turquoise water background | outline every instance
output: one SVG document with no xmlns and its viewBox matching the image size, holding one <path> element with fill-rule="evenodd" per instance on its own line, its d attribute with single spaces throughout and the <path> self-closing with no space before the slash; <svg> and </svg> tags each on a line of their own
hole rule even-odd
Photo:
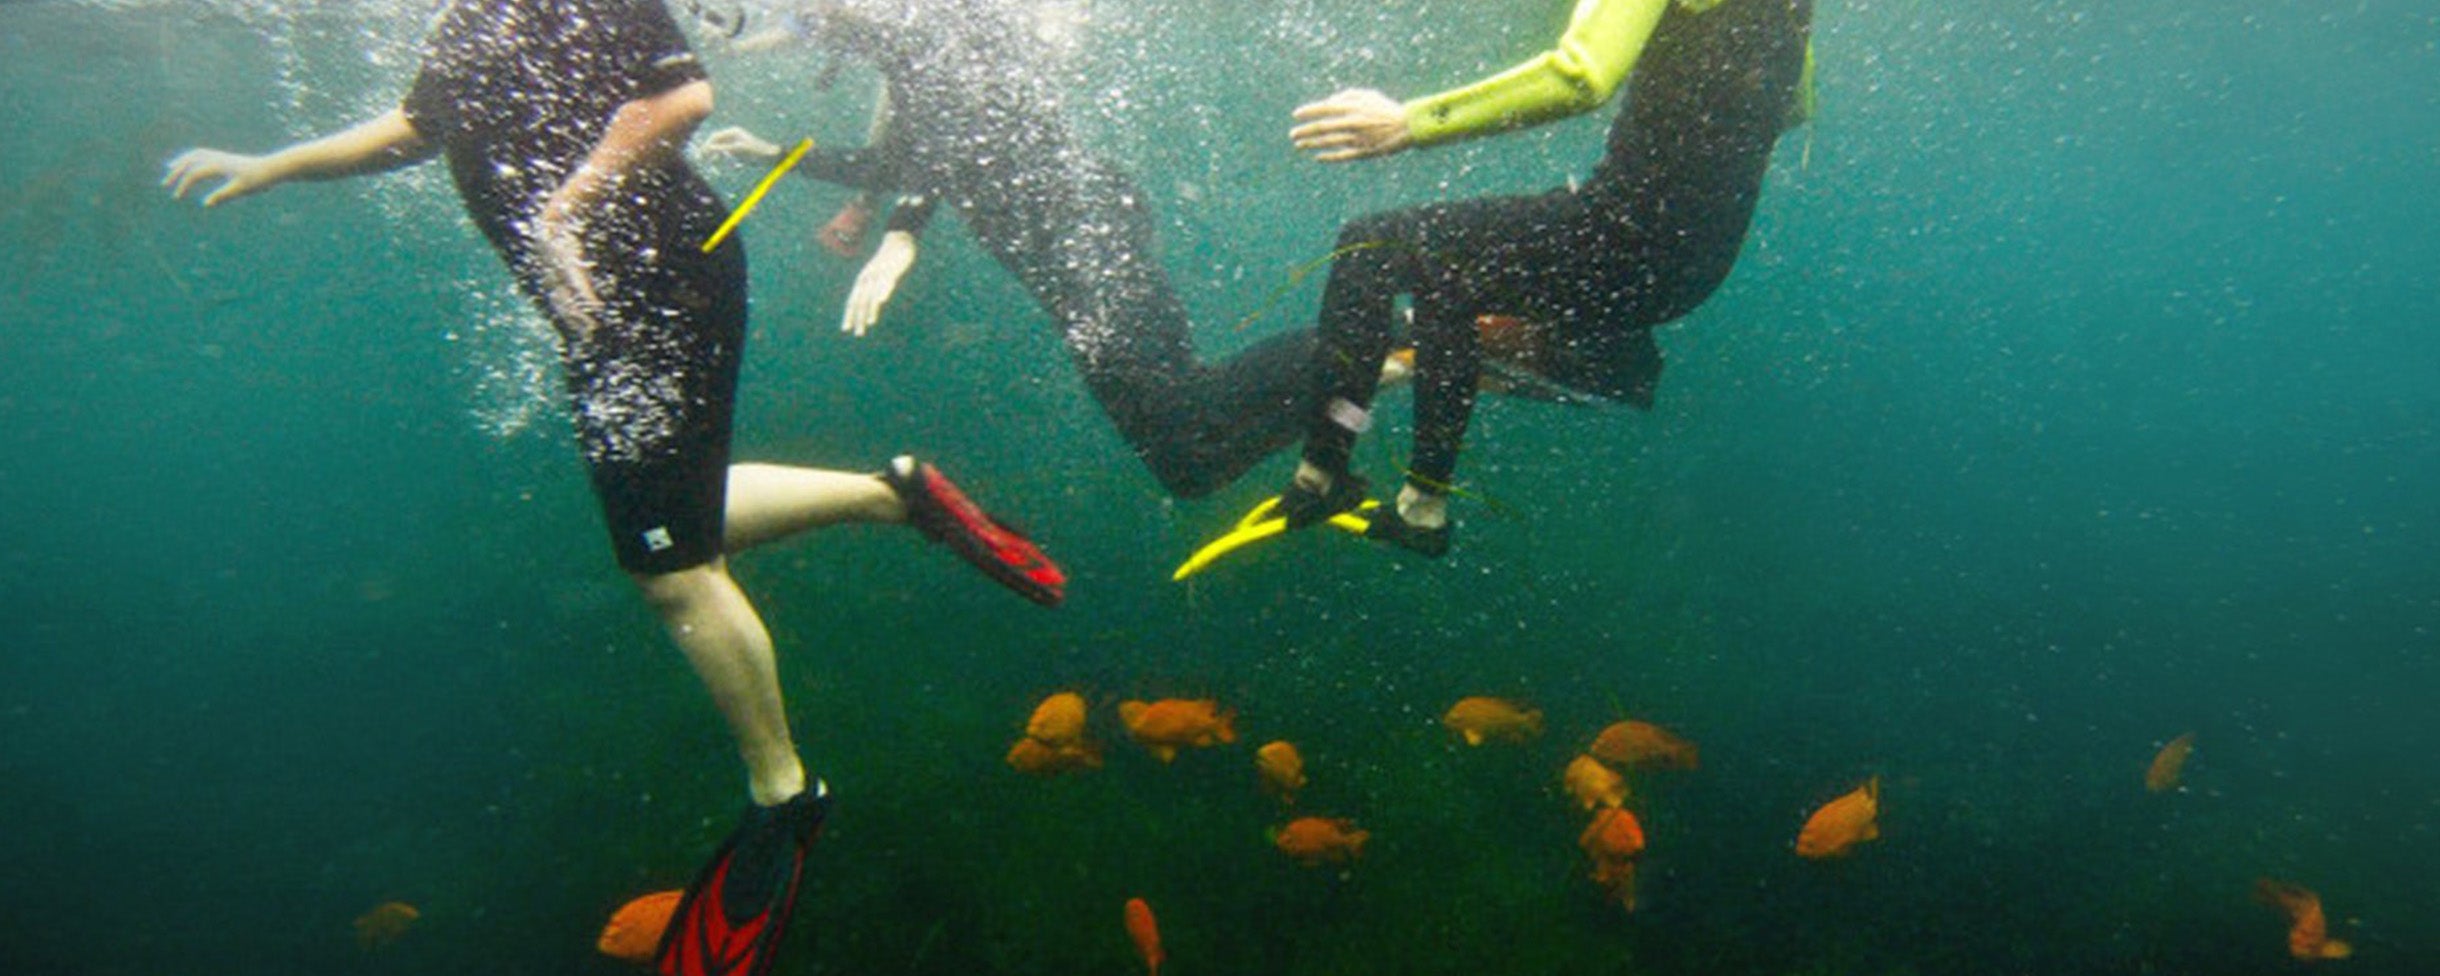
<svg viewBox="0 0 2440 976">
<path fill-rule="evenodd" d="M 1466 454 L 1457 552 L 1429 563 L 1324 534 L 1288 539 L 1178 586 L 1168 569 L 1286 476 L 1285 458 L 1208 501 L 1166 501 L 1086 398 L 1044 317 L 947 222 L 875 336 L 850 341 L 834 327 L 853 269 L 809 244 L 841 194 L 787 185 L 748 223 L 757 316 L 737 427 L 741 456 L 871 470 L 901 450 L 932 458 L 1043 541 L 1077 576 L 1063 609 L 1026 606 L 905 531 L 843 528 L 738 560 L 774 632 L 800 741 L 840 796 L 782 973 L 1136 973 L 1119 906 L 1140 894 L 1160 913 L 1174 973 L 2271 973 L 2289 971 L 2281 918 L 2248 897 L 2257 876 L 2313 887 L 2358 955 L 2331 972 L 2421 974 L 2440 960 L 2440 559 L 2440 179 L 2440 13 L 2406 0 L 2346 4 L 1824 3 L 1817 18 L 1822 117 L 1785 139 L 1744 260 L 1716 299 L 1662 336 L 1671 364 L 1653 413 L 1489 402 Z M 689 878 L 742 803 L 740 769 L 709 703 L 612 564 L 550 390 L 547 349 L 437 171 L 286 189 L 207 213 L 159 192 L 162 161 L 188 145 L 260 150 L 380 112 L 404 86 L 429 3 L 0 3 L 0 323 L 0 634 L 0 969 L 19 974 L 630 972 L 591 948 L 613 906 Z M 1293 105 L 1354 83 L 1410 95 L 1478 75 L 1547 45 L 1562 2 L 1095 1 L 1073 68 L 1084 128 L 1143 180 L 1206 349 L 1225 351 L 1311 315 L 1319 277 L 1279 292 L 1352 215 L 1410 201 L 1552 186 L 1594 159 L 1608 112 L 1532 134 L 1348 168 L 1298 160 L 1283 135 Z M 1624 916 L 1587 881 L 1557 771 L 1597 728 L 1624 713 L 1663 722 L 1703 744 L 1703 770 L 1641 781 L 1642 909 Z M 1237 709 L 1246 741 L 1161 766 L 1117 742 L 1103 771 L 1042 783 L 1000 765 L 1034 700 L 1083 689 L 1106 739 L 1120 697 L 1210 695 Z M 855 142 L 869 77 L 812 98 L 806 57 L 708 49 L 725 124 Z M 1303 745 L 1315 780 L 1299 810 L 1355 818 L 1376 839 L 1350 871 L 1300 869 L 1264 843 L 1285 812 L 1252 786 L 1251 746 L 1278 736 Z M 1874 774 L 1885 782 L 1883 840 L 1838 863 L 1803 863 L 1788 848 L 1806 811 Z M 1462 694 L 1509 694 L 1547 710 L 1551 733 L 1518 749 L 1453 746 L 1435 717 Z M 349 920 L 391 898 L 424 912 L 395 946 L 361 951 Z M 2160 741 L 2197 733 L 2183 791 L 2146 795 L 2141 771 Z M 1403 394 L 1358 461 L 1386 481 L 1406 446 Z M 733 198 L 760 172 L 707 169 Z"/>
</svg>

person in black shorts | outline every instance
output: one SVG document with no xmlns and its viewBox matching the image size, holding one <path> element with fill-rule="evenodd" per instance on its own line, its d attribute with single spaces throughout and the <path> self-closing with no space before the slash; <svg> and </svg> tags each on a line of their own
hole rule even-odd
<svg viewBox="0 0 2440 976">
<path fill-rule="evenodd" d="M 889 265 L 889 286 L 912 260 L 913 241 L 938 206 L 953 209 L 985 250 L 1014 276 L 1055 323 L 1086 386 L 1163 488 L 1183 498 L 1209 494 L 1296 439 L 1306 414 L 1313 332 L 1302 328 L 1267 337 L 1223 362 L 1201 362 L 1193 345 L 1191 321 L 1155 251 L 1156 230 L 1143 192 L 1124 172 L 1083 145 L 1062 110 L 1046 52 L 1023 6 L 1003 0 L 814 0 L 803 21 L 804 35 L 831 55 L 870 61 L 884 77 L 887 115 L 871 145 L 857 149 L 813 148 L 796 171 L 878 196 L 898 195 L 876 265 Z M 871 264 L 849 308 L 848 331 L 860 333 L 878 311 Z M 777 156 L 777 147 L 733 129 L 719 145 L 746 155 Z"/>
<path fill-rule="evenodd" d="M 1446 500 L 1488 349 L 1529 348 L 1534 372 L 1565 387 L 1649 408 L 1662 363 L 1650 329 L 1691 312 L 1726 278 L 1739 253 L 1778 135 L 1808 111 L 1810 0 L 1578 0 L 1562 42 L 1547 53 L 1473 85 L 1403 103 L 1372 90 L 1352 89 L 1298 109 L 1293 141 L 1326 162 L 1373 157 L 1547 121 L 1599 107 L 1633 73 L 1633 94 L 1608 131 L 1607 151 L 1586 181 L 1537 195 L 1473 199 L 1369 215 L 1347 223 L 1322 303 L 1316 388 L 1302 463 L 1277 506 L 1291 526 L 1309 525 L 1362 504 L 1366 484 L 1349 471 L 1352 443 L 1368 426 L 1382 356 L 1394 343 L 1397 296 L 1411 296 L 1416 365 L 1414 454 L 1395 507 L 1372 517 L 1366 534 L 1435 556 L 1450 544 Z"/>
<path fill-rule="evenodd" d="M 194 149 L 171 160 L 164 182 L 179 198 L 208 183 L 207 208 L 284 183 L 382 171 L 445 155 L 468 214 L 556 328 L 576 431 L 618 557 L 709 689 L 735 735 L 748 770 L 752 802 L 744 822 L 689 890 L 660 952 L 664 973 L 758 972 L 767 967 L 796 891 L 803 855 L 827 812 L 827 789 L 807 776 L 790 733 L 767 629 L 726 569 L 725 554 L 822 526 L 847 521 L 910 523 L 1026 597 L 1047 605 L 1059 602 L 1066 577 L 1033 544 L 990 519 L 930 465 L 899 457 L 879 476 L 730 461 L 730 424 L 747 317 L 745 254 L 736 239 L 704 252 L 726 209 L 678 151 L 712 107 L 712 87 L 661 0 L 454 0 L 437 21 L 417 75 L 401 107 L 343 132 L 260 156 Z"/>
</svg>

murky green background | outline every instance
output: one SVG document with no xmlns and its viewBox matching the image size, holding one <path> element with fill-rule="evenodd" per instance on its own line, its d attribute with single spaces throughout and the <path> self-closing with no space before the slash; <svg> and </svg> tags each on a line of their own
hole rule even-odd
<svg viewBox="0 0 2440 976">
<path fill-rule="evenodd" d="M 1178 587 L 1168 568 L 1285 477 L 1284 459 L 1209 502 L 1166 502 L 1088 401 L 1041 313 L 947 221 L 877 335 L 854 342 L 834 328 L 852 269 L 808 241 L 841 194 L 789 185 L 748 223 L 757 313 L 738 430 L 743 456 L 869 469 L 902 450 L 933 458 L 1044 541 L 1077 575 L 1067 607 L 1046 613 L 999 592 L 909 532 L 846 528 L 739 561 L 770 623 L 806 756 L 841 797 L 781 972 L 1080 974 L 1136 971 L 1118 908 L 1136 894 L 1156 906 L 1176 973 L 2267 973 L 2288 971 L 2281 920 L 2247 894 L 2261 875 L 2314 887 L 2359 956 L 2332 971 L 2415 974 L 2437 955 L 2440 647 L 2440 289 L 2440 14 L 2406 0 L 2238 5 L 1824 3 L 1817 19 L 1824 115 L 1786 140 L 1742 265 L 1718 298 L 1663 337 L 1672 365 L 1653 414 L 1493 402 L 1478 415 L 1457 552 L 1435 564 L 1322 534 L 1285 541 Z M 0 4 L 0 516 L 0 967 L 17 974 L 621 972 L 591 941 L 612 906 L 688 878 L 742 803 L 740 772 L 712 708 L 608 560 L 530 315 L 460 214 L 440 170 L 285 190 L 206 214 L 156 189 L 162 161 L 191 144 L 258 150 L 379 112 L 403 89 L 429 4 L 36 2 Z M 1166 222 L 1167 261 L 1217 351 L 1310 316 L 1318 278 L 1265 302 L 1355 214 L 1407 201 L 1549 186 L 1590 166 L 1608 113 L 1532 135 L 1339 169 L 1295 159 L 1282 134 L 1291 106 L 1352 83 L 1410 95 L 1490 71 L 1549 42 L 1562 2 L 1095 2 L 1075 62 L 1076 112 L 1096 141 L 1138 173 Z M 1622 712 L 1667 723 L 1704 745 L 1704 770 L 1638 783 L 1648 848 L 1640 912 L 1623 916 L 1587 882 L 1556 773 L 1587 737 Z M 1127 747 L 1091 776 L 1022 780 L 999 762 L 1039 695 L 1086 690 L 1105 736 L 1119 697 L 1212 695 L 1237 708 L 1249 741 L 1162 767 Z M 868 76 L 815 99 L 807 57 L 708 50 L 726 124 L 854 142 Z M 1305 810 L 1356 818 L 1376 840 L 1346 875 L 1287 863 L 1262 837 L 1284 814 L 1252 785 L 1251 746 L 1293 737 L 1313 764 Z M 1884 840 L 1840 864 L 1801 863 L 1788 848 L 1805 811 L 1874 773 L 1884 777 Z M 1456 748 L 1434 722 L 1450 700 L 1505 693 L 1546 709 L 1552 733 L 1522 749 Z M 359 951 L 348 922 L 389 898 L 421 907 L 421 925 L 384 952 Z M 2140 771 L 2160 740 L 2198 733 L 2184 792 L 2145 795 Z M 1358 460 L 1384 479 L 1405 451 L 1403 395 Z M 760 173 L 710 169 L 733 196 Z"/>
</svg>

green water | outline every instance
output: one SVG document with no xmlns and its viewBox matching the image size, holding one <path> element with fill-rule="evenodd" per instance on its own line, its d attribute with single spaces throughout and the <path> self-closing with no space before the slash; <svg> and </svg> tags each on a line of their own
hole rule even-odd
<svg viewBox="0 0 2440 976">
<path fill-rule="evenodd" d="M 748 225 L 756 317 L 737 429 L 741 456 L 868 469 L 902 450 L 933 458 L 1048 545 L 1076 576 L 1063 609 L 1038 611 L 901 531 L 843 528 L 738 561 L 775 635 L 799 740 L 840 796 L 781 973 L 1135 973 L 1119 905 L 1140 894 L 1160 913 L 1174 973 L 2263 973 L 2288 971 L 2281 920 L 2247 894 L 2262 875 L 2314 887 L 2358 955 L 2332 972 L 2419 974 L 2440 956 L 2439 727 L 2440 545 L 2440 290 L 2440 16 L 2405 0 L 2170 10 L 2095 4 L 1823 4 L 1817 19 L 1824 115 L 1784 142 L 1745 258 L 1717 298 L 1662 336 L 1671 366 L 1652 414 L 1489 402 L 1464 460 L 1458 551 L 1429 563 L 1317 532 L 1171 585 L 1169 567 L 1286 476 L 1284 458 L 1209 501 L 1167 502 L 1087 399 L 1043 315 L 947 221 L 875 337 L 852 341 L 834 327 L 852 270 L 805 239 L 841 195 L 785 186 Z M 532 324 L 437 171 L 289 189 L 206 214 L 157 190 L 161 161 L 192 144 L 259 150 L 381 111 L 404 86 L 428 4 L 0 3 L 0 323 L 0 607 L 0 967 L 12 973 L 623 973 L 591 940 L 617 903 L 686 880 L 742 803 L 740 771 L 712 708 L 609 561 Z M 1296 159 L 1282 137 L 1291 106 L 1352 83 L 1408 94 L 1478 75 L 1548 43 L 1557 2 L 1096 2 L 1075 71 L 1084 129 L 1143 180 L 1205 348 L 1224 352 L 1311 315 L 1319 279 L 1264 301 L 1351 216 L 1399 203 L 1553 185 L 1593 159 L 1608 114 L 1490 143 L 1335 169 Z M 1699 740 L 1704 769 L 1640 782 L 1642 908 L 1625 916 L 1589 883 L 1557 772 L 1620 709 Z M 1119 697 L 1209 695 L 1237 708 L 1247 740 L 1163 766 L 1117 743 L 1102 771 L 1041 783 L 999 764 L 1035 699 L 1082 688 L 1105 738 Z M 854 142 L 867 77 L 812 99 L 805 60 L 707 49 L 724 123 Z M 1276 736 L 1304 746 L 1314 782 L 1300 809 L 1359 820 L 1375 841 L 1348 872 L 1302 869 L 1265 846 L 1284 811 L 1253 787 L 1251 747 Z M 1883 840 L 1841 863 L 1802 863 L 1788 849 L 1806 811 L 1875 773 L 1885 781 Z M 1520 749 L 1456 747 L 1435 717 L 1462 694 L 1510 694 L 1547 710 L 1551 734 Z M 359 950 L 349 920 L 391 898 L 418 905 L 423 921 L 386 951 Z M 2145 795 L 2140 773 L 2160 740 L 2198 733 L 2183 792 Z M 1404 454 L 1404 399 L 1358 458 L 1380 481 Z M 759 174 L 709 170 L 732 197 Z"/>
</svg>

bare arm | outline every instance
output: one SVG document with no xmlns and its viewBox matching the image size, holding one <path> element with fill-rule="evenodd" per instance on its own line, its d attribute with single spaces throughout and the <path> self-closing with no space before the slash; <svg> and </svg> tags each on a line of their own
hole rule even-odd
<svg viewBox="0 0 2440 976">
<path fill-rule="evenodd" d="M 581 225 L 626 176 L 637 167 L 676 159 L 687 141 L 713 108 L 713 92 L 709 82 L 696 81 L 623 104 L 583 164 L 577 167 L 550 196 L 539 213 L 534 238 L 555 312 L 581 331 L 591 331 L 601 303 L 590 278 L 590 265 L 583 252 Z"/>
<path fill-rule="evenodd" d="M 413 127 L 401 110 L 394 110 L 340 132 L 290 146 L 265 155 L 252 156 L 205 148 L 190 149 L 169 161 L 162 185 L 169 188 L 174 198 L 182 199 L 199 184 L 218 178 L 222 183 L 202 199 L 206 208 L 296 180 L 328 180 L 391 170 L 429 158 L 435 150 Z"/>
<path fill-rule="evenodd" d="M 639 165 L 674 159 L 695 130 L 713 110 L 713 89 L 709 82 L 695 81 L 622 105 L 584 163 L 573 171 L 545 204 L 540 217 L 546 222 L 579 219 L 600 197 Z"/>
</svg>

